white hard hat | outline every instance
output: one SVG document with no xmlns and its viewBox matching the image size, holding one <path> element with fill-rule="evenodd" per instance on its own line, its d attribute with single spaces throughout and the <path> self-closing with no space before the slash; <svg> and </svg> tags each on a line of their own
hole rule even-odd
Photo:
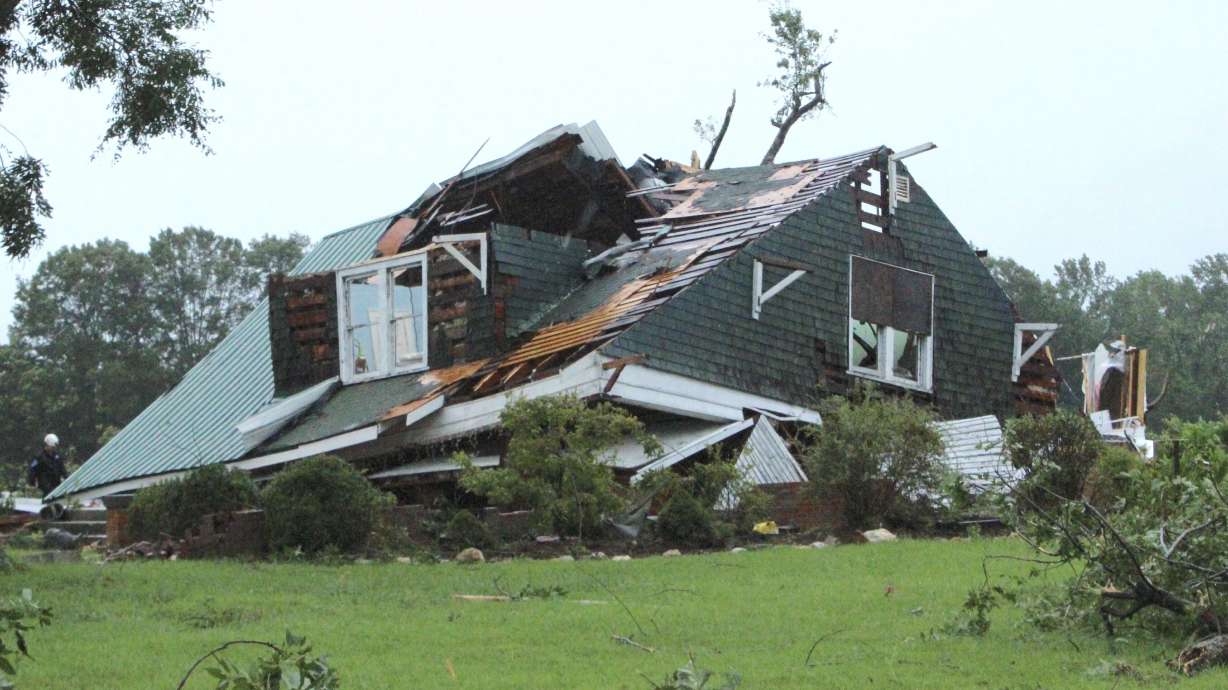
<svg viewBox="0 0 1228 690">
<path fill-rule="evenodd" d="M 59 444 L 59 439 L 57 435 L 53 433 L 50 433 L 45 436 L 44 441 L 44 445 L 52 447 L 57 447 Z"/>
</svg>

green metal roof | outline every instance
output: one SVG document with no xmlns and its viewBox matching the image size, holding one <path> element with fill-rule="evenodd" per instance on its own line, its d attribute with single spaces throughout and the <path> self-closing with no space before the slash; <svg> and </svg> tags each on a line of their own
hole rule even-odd
<svg viewBox="0 0 1228 690">
<path fill-rule="evenodd" d="M 184 470 L 207 464 L 234 460 L 247 450 L 235 425 L 273 400 L 273 389 L 267 300 L 262 300 L 211 352 L 195 365 L 173 389 L 159 397 L 47 497 L 55 498 L 126 480 Z M 335 269 L 369 258 L 390 217 L 386 216 L 324 237 L 290 273 L 301 274 Z"/>
</svg>

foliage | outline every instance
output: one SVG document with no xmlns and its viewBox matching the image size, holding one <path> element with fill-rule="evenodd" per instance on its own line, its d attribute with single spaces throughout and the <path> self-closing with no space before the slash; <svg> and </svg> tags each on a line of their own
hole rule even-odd
<svg viewBox="0 0 1228 690">
<path fill-rule="evenodd" d="M 1116 511 L 1134 492 L 1137 478 L 1143 466 L 1143 462 L 1137 452 L 1122 446 L 1104 444 L 1093 466 L 1090 470 L 1084 485 L 1083 494 L 1091 504 L 1103 511 Z"/>
<path fill-rule="evenodd" d="M 366 543 L 380 516 L 380 510 L 389 503 L 390 498 L 378 490 L 350 464 L 334 456 L 321 455 L 296 462 L 276 475 L 263 490 L 261 497 L 270 546 L 273 550 L 298 549 L 309 555 L 317 554 L 329 547 L 350 553 Z"/>
<path fill-rule="evenodd" d="M 0 689 L 14 687 L 4 676 L 11 677 L 17 674 L 15 663 L 19 656 L 30 657 L 26 639 L 26 635 L 35 628 L 50 625 L 52 618 L 51 610 L 41 606 L 27 598 L 16 598 L 0 604 L 0 671 L 5 675 L 0 677 Z"/>
<path fill-rule="evenodd" d="M 178 538 L 191 528 L 198 526 L 205 515 L 238 510 L 255 506 L 258 496 L 255 484 L 245 472 L 228 470 L 224 465 L 214 464 L 195 469 L 181 478 L 172 479 L 146 487 L 137 492 L 129 510 L 129 528 L 133 536 L 139 539 L 153 540 L 164 534 Z"/>
<path fill-rule="evenodd" d="M 26 257 L 34 247 L 40 245 L 46 233 L 37 219 L 50 217 L 53 209 L 43 194 L 44 179 L 49 171 L 43 162 L 28 155 L 14 158 L 0 169 L 0 241 L 7 256 L 17 258 Z"/>
<path fill-rule="evenodd" d="M 656 529 L 663 538 L 672 543 L 695 546 L 713 546 L 721 544 L 736 532 L 749 532 L 752 524 L 766 516 L 770 503 L 769 498 L 742 476 L 733 459 L 725 456 L 720 447 L 713 447 L 706 462 L 694 462 L 685 474 L 664 470 L 652 473 L 639 484 L 665 499 L 657 519 Z"/>
<path fill-rule="evenodd" d="M 623 505 L 622 489 L 615 479 L 609 463 L 613 447 L 630 437 L 636 438 L 650 455 L 659 453 L 659 444 L 644 429 L 640 421 L 627 411 L 608 403 L 590 405 L 572 395 L 517 400 L 505 408 L 500 419 L 509 439 L 504 464 L 496 469 L 479 469 L 463 454 L 457 455 L 463 469 L 460 480 L 461 487 L 507 509 L 530 509 L 535 512 L 542 528 L 580 537 L 599 532 L 606 516 L 616 513 Z"/>
<path fill-rule="evenodd" d="M 456 511 L 446 524 L 444 534 L 447 539 L 459 546 L 484 548 L 494 543 L 494 538 L 488 526 L 478 517 L 468 510 L 461 509 Z"/>
<path fill-rule="evenodd" d="M 826 107 L 825 84 L 826 78 L 825 69 L 830 63 L 826 59 L 826 51 L 835 40 L 835 31 L 828 36 L 805 25 L 800 11 L 783 3 L 771 6 L 769 13 L 771 31 L 763 36 L 777 54 L 776 72 L 759 85 L 771 87 L 780 93 L 780 104 L 770 123 L 779 131 L 760 164 L 766 165 L 773 163 L 791 127 L 795 124 L 812 116 Z"/>
<path fill-rule="evenodd" d="M 164 135 L 184 137 L 207 152 L 204 137 L 217 118 L 203 103 L 203 89 L 223 85 L 205 66 L 206 52 L 183 42 L 182 36 L 205 25 L 211 19 L 206 0 L 101 0 L 89 2 L 61 2 L 57 0 L 31 0 L 7 4 L 0 11 L 0 100 L 6 95 L 10 73 L 65 71 L 64 81 L 73 90 L 93 90 L 111 85 L 110 117 L 100 145 L 113 142 L 117 156 L 126 145 L 145 150 L 151 140 Z M 45 236 L 37 218 L 50 216 L 51 208 L 42 193 L 47 167 L 27 152 L 0 167 L 0 220 L 4 249 L 10 257 L 25 257 Z M 1 153 L 8 154 L 8 148 L 0 146 Z"/>
<path fill-rule="evenodd" d="M 937 509 L 934 498 L 938 496 L 944 475 L 940 459 L 942 448 L 941 438 L 931 424 L 933 418 L 930 412 L 908 399 L 888 398 L 870 388 L 862 387 L 851 397 L 831 396 L 820 405 L 823 425 L 810 431 L 804 460 L 812 483 L 821 500 L 839 506 L 844 529 L 860 530 L 886 523 L 910 523 L 932 519 Z"/>
<path fill-rule="evenodd" d="M 10 469 L 39 452 L 43 435 L 52 430 L 60 436 L 65 459 L 83 461 L 170 385 L 204 353 L 214 346 L 260 298 L 267 270 L 281 270 L 301 258 L 303 237 L 265 238 L 251 242 L 239 255 L 219 248 L 240 246 L 238 242 L 195 227 L 178 232 L 164 231 L 151 239 L 149 253 L 135 252 L 126 243 L 106 240 L 63 248 L 47 256 L 30 279 L 19 281 L 9 345 L 0 345 L 0 439 L 6 444 Z M 168 427 L 162 435 L 168 444 L 192 448 L 197 442 Z M 244 265 L 234 269 L 219 264 L 238 260 Z"/>
<path fill-rule="evenodd" d="M 1192 423 L 1171 417 L 1165 424 L 1165 432 L 1156 442 L 1170 457 L 1179 452 L 1178 464 L 1180 473 L 1187 476 L 1212 478 L 1221 483 L 1228 474 L 1228 415 L 1216 421 L 1199 420 Z"/>
<path fill-rule="evenodd" d="M 1055 500 L 1078 500 L 1083 496 L 1085 481 L 1101 454 L 1104 444 L 1100 435 L 1089 420 L 1078 413 L 1060 408 L 1055 414 L 1019 417 L 1008 421 L 1004 441 L 1004 451 L 1012 466 L 1025 472 L 1029 479 L 1027 486 L 1033 492 L 1029 499 L 1044 506 Z"/>
<path fill-rule="evenodd" d="M 1012 489 L 1004 502 L 1004 515 L 1016 531 L 1035 547 L 1039 559 L 1079 567 L 1079 576 L 1070 585 L 1066 605 L 1072 618 L 1100 617 L 1111 636 L 1117 623 L 1142 614 L 1143 625 L 1154 631 L 1184 633 L 1213 632 L 1228 622 L 1228 608 L 1222 600 L 1228 591 L 1228 501 L 1224 479 L 1213 471 L 1214 464 L 1201 456 L 1223 452 L 1214 442 L 1199 446 L 1192 443 L 1188 466 L 1206 469 L 1173 475 L 1170 459 L 1162 455 L 1151 463 L 1131 462 L 1119 453 L 1092 447 L 1080 452 L 1099 460 L 1093 475 L 1105 475 L 1096 482 L 1112 481 L 1113 500 L 1096 500 L 1100 487 L 1093 484 L 1086 497 L 1069 472 L 1049 468 L 1030 472 Z M 1205 438 L 1206 427 L 1173 423 L 1170 427 Z M 1087 463 L 1082 456 L 1071 461 L 1081 466 Z M 1064 421 L 1051 428 L 1064 428 Z"/>
<path fill-rule="evenodd" d="M 337 690 L 341 687 L 339 674 L 330 666 L 326 657 L 312 655 L 312 648 L 303 637 L 296 636 L 287 631 L 284 643 L 280 645 L 263 644 L 272 651 L 245 668 L 211 652 L 210 656 L 216 660 L 216 665 L 207 669 L 207 673 L 217 681 L 217 690 Z M 239 642 L 243 644 L 262 644 L 251 642 Z"/>
</svg>

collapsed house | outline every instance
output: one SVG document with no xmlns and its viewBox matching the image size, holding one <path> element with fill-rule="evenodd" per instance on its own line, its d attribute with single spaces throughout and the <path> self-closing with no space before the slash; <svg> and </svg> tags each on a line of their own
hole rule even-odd
<svg viewBox="0 0 1228 690">
<path fill-rule="evenodd" d="M 118 496 L 211 462 L 262 474 L 320 452 L 340 455 L 409 501 L 424 501 L 456 480 L 453 452 L 464 449 L 478 466 L 497 466 L 501 458 L 500 412 L 513 399 L 566 393 L 619 404 L 639 416 L 665 447 L 665 456 L 651 459 L 629 443 L 614 454 L 615 472 L 629 480 L 651 468 L 677 466 L 719 443 L 738 448 L 738 465 L 758 484 L 785 496 L 807 478 L 781 434 L 795 425 L 821 422 L 813 406 L 822 396 L 845 393 L 860 379 L 928 403 L 945 419 L 983 418 L 977 425 L 943 429 L 961 439 L 1018 412 L 1053 408 L 1058 377 L 1042 331 L 1017 319 L 1012 305 L 973 250 L 901 161 L 931 145 L 899 153 L 881 146 L 841 156 L 743 168 L 700 170 L 645 156 L 624 168 L 595 123 L 554 127 L 506 156 L 475 167 L 429 189 L 406 210 L 324 237 L 289 275 L 270 277 L 267 298 L 167 394 L 155 401 L 51 494 L 50 499 Z"/>
</svg>

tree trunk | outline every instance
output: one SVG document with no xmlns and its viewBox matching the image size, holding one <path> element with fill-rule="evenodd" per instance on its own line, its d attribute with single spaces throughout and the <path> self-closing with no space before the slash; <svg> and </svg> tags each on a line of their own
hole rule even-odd
<svg viewBox="0 0 1228 690">
<path fill-rule="evenodd" d="M 731 98 L 731 102 L 726 111 L 722 125 L 713 142 L 709 153 L 703 167 L 704 170 L 711 169 L 718 150 L 728 129 L 731 119 L 732 113 L 736 104 L 736 90 L 734 90 Z"/>
<path fill-rule="evenodd" d="M 773 164 L 776 156 L 782 147 L 790 128 L 796 120 L 789 119 L 783 122 L 779 127 L 776 135 L 765 155 L 761 161 L 761 165 L 768 165 Z"/>
<path fill-rule="evenodd" d="M 1190 645 L 1181 651 L 1176 658 L 1169 663 L 1171 667 L 1187 676 L 1191 676 L 1209 667 L 1228 663 L 1228 635 L 1220 634 Z"/>
</svg>

